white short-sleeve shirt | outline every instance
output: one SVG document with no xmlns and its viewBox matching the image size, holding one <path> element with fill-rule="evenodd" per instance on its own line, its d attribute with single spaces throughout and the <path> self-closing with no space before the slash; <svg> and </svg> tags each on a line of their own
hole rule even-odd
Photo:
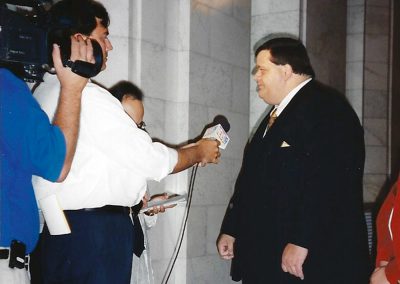
<svg viewBox="0 0 400 284">
<path fill-rule="evenodd" d="M 176 150 L 167 147 L 160 143 L 153 142 L 150 136 L 144 131 L 138 128 L 131 118 L 124 111 L 120 102 L 111 95 L 108 91 L 93 83 L 89 82 L 82 93 L 82 98 L 79 135 L 75 154 L 70 171 L 66 179 L 61 183 L 51 183 L 39 177 L 32 177 L 36 196 L 39 200 L 55 193 L 62 209 L 76 209 L 101 207 L 107 205 L 133 206 L 141 200 L 145 193 L 148 179 L 159 181 L 172 172 L 178 158 Z M 43 83 L 34 91 L 34 96 L 52 121 L 57 105 L 60 87 L 55 75 L 46 74 Z"/>
</svg>

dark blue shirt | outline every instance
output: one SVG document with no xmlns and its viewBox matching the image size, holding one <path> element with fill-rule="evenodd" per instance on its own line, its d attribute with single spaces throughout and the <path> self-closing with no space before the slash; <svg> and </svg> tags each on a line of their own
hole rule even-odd
<svg viewBox="0 0 400 284">
<path fill-rule="evenodd" d="M 37 175 L 54 182 L 58 179 L 64 162 L 66 151 L 65 139 L 60 129 L 56 126 L 51 125 L 47 116 L 42 110 L 25 83 L 6 69 L 0 69 L 0 156 L 1 160 L 0 179 L 0 247 L 9 247 L 12 240 L 16 239 L 25 243 L 27 247 L 27 253 L 31 252 L 36 244 L 39 232 L 39 220 L 37 204 L 31 181 L 32 175 Z"/>
</svg>

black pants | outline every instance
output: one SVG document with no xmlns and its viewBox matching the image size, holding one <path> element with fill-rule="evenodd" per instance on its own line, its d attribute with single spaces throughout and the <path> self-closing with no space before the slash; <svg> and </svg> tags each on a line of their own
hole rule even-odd
<svg viewBox="0 0 400 284">
<path fill-rule="evenodd" d="M 66 213 L 67 218 L 71 228 L 72 234 L 54 236 L 50 235 L 47 227 L 45 226 L 40 240 L 41 252 L 41 271 L 43 283 L 72 283 L 76 284 L 83 283 L 89 284 L 116 283 L 130 283 L 133 247 L 133 226 L 129 215 L 115 212 L 72 210 Z"/>
</svg>

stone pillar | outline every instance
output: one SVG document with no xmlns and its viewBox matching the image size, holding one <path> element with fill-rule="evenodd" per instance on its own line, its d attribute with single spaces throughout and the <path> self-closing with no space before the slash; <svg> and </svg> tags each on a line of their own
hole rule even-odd
<svg viewBox="0 0 400 284">
<path fill-rule="evenodd" d="M 365 12 L 364 1 L 356 0 L 347 0 L 347 41 L 346 64 L 346 96 L 359 117 L 360 121 L 362 121 L 363 111 L 363 72 L 364 50 L 364 14 Z"/>
<path fill-rule="evenodd" d="M 390 0 L 379 1 L 371 0 L 365 0 L 365 14 L 364 79 L 363 87 L 364 91 L 363 108 L 363 124 L 365 132 L 366 152 L 366 159 L 364 181 L 364 193 L 365 201 L 370 202 L 374 201 L 384 185 L 389 171 L 388 166 L 388 133 L 389 113 L 388 109 L 389 95 L 389 53 L 390 31 Z"/>
<path fill-rule="evenodd" d="M 343 94 L 345 93 L 346 71 L 346 40 L 347 0 L 307 0 L 306 17 L 306 23 L 305 42 L 317 80 L 334 88 Z"/>
<path fill-rule="evenodd" d="M 217 254 L 215 243 L 225 211 L 232 193 L 236 177 L 240 169 L 243 150 L 248 137 L 249 87 L 249 67 L 250 1 L 244 0 L 236 0 L 214 1 L 200 0 L 191 2 L 190 45 L 189 64 L 190 68 L 189 87 L 189 136 L 193 137 L 199 134 L 203 129 L 204 125 L 212 121 L 216 115 L 221 114 L 227 117 L 231 125 L 229 133 L 231 141 L 226 150 L 222 150 L 222 159 L 218 166 L 209 166 L 205 168 L 199 168 L 194 189 L 193 201 L 188 225 L 187 238 L 187 283 L 230 283 L 230 262 L 221 260 Z"/>
</svg>

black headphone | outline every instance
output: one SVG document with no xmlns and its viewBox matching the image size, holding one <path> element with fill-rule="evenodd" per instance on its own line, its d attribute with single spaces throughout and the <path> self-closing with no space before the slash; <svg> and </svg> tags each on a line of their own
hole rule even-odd
<svg viewBox="0 0 400 284">
<path fill-rule="evenodd" d="M 96 63 L 91 63 L 79 60 L 74 61 L 74 62 L 70 60 L 70 56 L 71 50 L 70 51 L 71 42 L 69 38 L 66 44 L 60 45 L 62 61 L 64 66 L 70 67 L 73 72 L 81 76 L 88 78 L 96 76 L 100 72 L 102 68 L 103 62 L 103 54 L 102 49 L 99 43 L 95 39 L 90 39 L 93 49 L 93 55 Z"/>
<path fill-rule="evenodd" d="M 102 48 L 98 42 L 94 39 L 90 39 L 92 44 L 95 63 L 91 63 L 79 60 L 74 61 L 74 62 L 70 60 L 71 52 L 71 41 L 68 29 L 65 29 L 66 26 L 55 28 L 50 29 L 48 34 L 49 50 L 48 49 L 50 62 L 52 62 L 52 56 L 51 58 L 52 48 L 52 44 L 55 43 L 60 46 L 61 58 L 64 66 L 70 67 L 73 72 L 81 76 L 88 78 L 96 76 L 101 70 L 104 61 Z"/>
</svg>

